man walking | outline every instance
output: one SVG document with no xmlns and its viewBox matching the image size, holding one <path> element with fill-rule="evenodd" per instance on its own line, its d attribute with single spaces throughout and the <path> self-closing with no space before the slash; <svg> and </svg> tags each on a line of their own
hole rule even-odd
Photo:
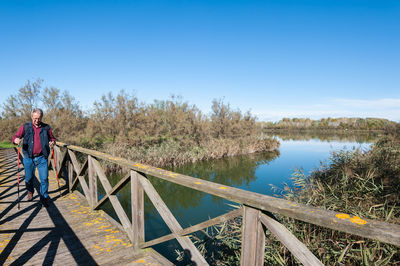
<svg viewBox="0 0 400 266">
<path fill-rule="evenodd" d="M 56 140 L 53 135 L 51 128 L 48 124 L 42 123 L 43 111 L 38 108 L 32 109 L 31 117 L 32 121 L 21 125 L 17 133 L 13 136 L 12 141 L 15 145 L 19 145 L 23 137 L 22 146 L 22 150 L 24 155 L 23 162 L 25 170 L 25 178 L 26 188 L 28 192 L 28 201 L 32 201 L 34 192 L 33 179 L 36 167 L 38 169 L 40 181 L 40 200 L 43 206 L 48 207 L 49 203 L 48 186 L 49 186 L 48 177 L 48 157 L 50 152 L 50 148 L 54 145 Z"/>
</svg>

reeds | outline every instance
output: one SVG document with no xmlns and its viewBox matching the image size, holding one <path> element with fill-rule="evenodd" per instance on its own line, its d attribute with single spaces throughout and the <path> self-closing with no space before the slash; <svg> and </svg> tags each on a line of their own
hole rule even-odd
<svg viewBox="0 0 400 266">
<path fill-rule="evenodd" d="M 383 137 L 369 151 L 353 150 L 333 153 L 329 162 L 316 169 L 310 176 L 306 176 L 302 171 L 296 171 L 292 176 L 294 187 L 285 186 L 281 191 L 286 199 L 324 208 L 330 210 L 343 212 L 359 216 L 393 223 L 400 224 L 400 143 L 397 137 Z M 400 265 L 400 248 L 395 246 L 302 222 L 294 219 L 277 215 L 277 219 L 283 224 L 301 241 L 326 265 Z M 205 239 L 212 239 L 221 241 L 220 246 L 234 248 L 240 248 L 241 230 L 241 219 L 239 218 L 217 226 L 207 234 Z M 267 231 L 266 235 L 265 265 L 295 265 L 300 264 L 282 244 Z M 215 265 L 228 265 L 223 262 L 228 260 L 230 265 L 238 265 L 241 259 L 237 256 L 225 253 L 223 248 L 220 253 L 204 252 L 210 256 L 209 261 L 215 260 Z M 208 240 L 198 241 L 200 247 Z"/>
</svg>

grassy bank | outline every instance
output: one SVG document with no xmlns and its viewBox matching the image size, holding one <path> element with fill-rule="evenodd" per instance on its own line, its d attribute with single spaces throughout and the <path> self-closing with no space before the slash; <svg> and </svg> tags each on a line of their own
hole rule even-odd
<svg viewBox="0 0 400 266">
<path fill-rule="evenodd" d="M 8 148 L 17 147 L 10 142 L 4 141 L 2 142 L 0 142 L 0 148 Z"/>
<path fill-rule="evenodd" d="M 286 199 L 335 211 L 345 212 L 350 214 L 391 223 L 400 224 L 400 142 L 398 138 L 389 136 L 381 139 L 368 151 L 342 151 L 332 154 L 330 161 L 308 176 L 300 172 L 294 173 L 293 178 L 295 186 L 291 188 L 287 187 L 282 190 Z M 293 233 L 326 265 L 400 265 L 400 248 L 394 246 L 301 222 L 290 218 L 277 216 L 278 220 L 282 223 Z M 219 246 L 220 252 L 215 252 L 207 255 L 213 264 L 226 265 L 239 265 L 241 228 L 241 219 L 236 219 L 208 232 L 209 236 L 204 240 L 198 240 L 199 246 Z M 298 261 L 267 231 L 265 259 L 267 265 L 298 265 Z"/>
</svg>

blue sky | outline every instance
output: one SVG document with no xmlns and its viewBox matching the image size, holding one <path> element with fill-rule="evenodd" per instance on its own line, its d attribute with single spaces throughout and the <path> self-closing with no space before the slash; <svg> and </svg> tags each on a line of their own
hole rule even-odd
<svg viewBox="0 0 400 266">
<path fill-rule="evenodd" d="M 117 92 L 122 89 L 137 96 L 140 100 L 148 103 L 156 99 L 166 99 L 173 94 L 182 96 L 184 100 L 197 106 L 207 114 L 210 110 L 212 100 L 222 98 L 233 107 L 256 114 L 260 120 L 275 121 L 283 117 L 380 117 L 400 121 L 400 1 L 337 0 L 297 1 L 109 1 L 39 1 L 0 0 L 0 104 L 29 80 L 43 77 L 45 86 L 53 86 L 70 92 L 84 108 L 90 108 L 93 102 L 109 91 Z"/>
</svg>

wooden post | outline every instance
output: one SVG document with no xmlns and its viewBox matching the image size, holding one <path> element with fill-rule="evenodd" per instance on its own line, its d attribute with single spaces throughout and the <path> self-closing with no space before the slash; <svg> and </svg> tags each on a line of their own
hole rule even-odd
<svg viewBox="0 0 400 266">
<path fill-rule="evenodd" d="M 135 250 L 140 250 L 140 244 L 144 242 L 145 238 L 144 227 L 144 192 L 139 180 L 138 173 L 135 171 L 131 170 L 131 199 L 132 221 L 133 245 Z"/>
<path fill-rule="evenodd" d="M 241 261 L 241 265 L 245 266 L 250 265 L 257 265 L 261 266 L 264 264 L 265 242 L 265 233 L 262 225 L 260 219 L 261 211 L 257 210 L 250 207 L 244 206 L 243 213 L 242 238 Z"/>
<path fill-rule="evenodd" d="M 90 197 L 89 195 L 90 201 L 90 205 L 92 209 L 93 211 L 93 209 L 96 204 L 98 199 L 97 186 L 97 177 L 95 167 L 94 167 L 92 159 L 93 159 L 92 156 L 88 155 L 88 171 L 89 181 L 89 185 Z"/>
<path fill-rule="evenodd" d="M 71 161 L 72 160 L 68 160 L 68 189 L 70 194 L 72 192 L 73 176 L 74 171 L 74 167 Z"/>
</svg>

